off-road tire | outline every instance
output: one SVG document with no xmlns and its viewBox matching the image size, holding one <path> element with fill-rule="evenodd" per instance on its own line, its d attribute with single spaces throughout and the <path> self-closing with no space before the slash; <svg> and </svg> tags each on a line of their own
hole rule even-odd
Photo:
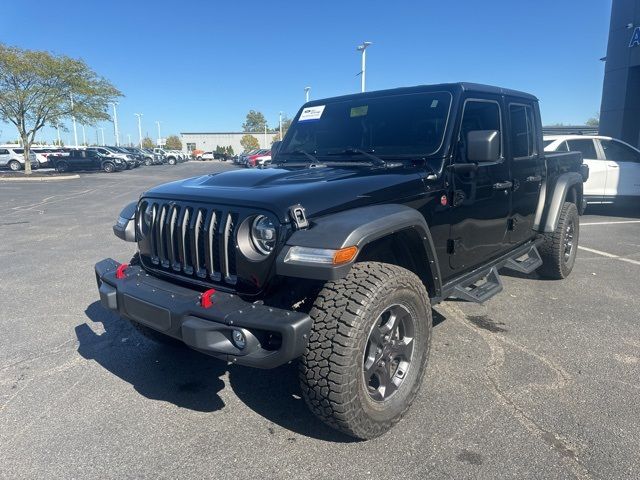
<svg viewBox="0 0 640 480">
<path fill-rule="evenodd" d="M 539 252 L 543 261 L 543 265 L 538 270 L 538 274 L 544 278 L 561 280 L 568 277 L 574 266 L 578 248 L 579 232 L 579 217 L 577 208 L 575 204 L 569 202 L 565 202 L 561 211 L 557 226 L 554 232 L 544 234 L 544 241 L 539 247 Z M 571 245 L 569 253 L 567 254 L 569 235 L 573 235 L 570 241 Z"/>
<path fill-rule="evenodd" d="M 373 262 L 356 263 L 345 278 L 325 283 L 309 312 L 314 321 L 308 345 L 300 363 L 300 380 L 304 398 L 312 412 L 327 424 L 351 436 L 362 439 L 374 438 L 384 433 L 400 420 L 411 404 L 419 389 L 427 361 L 431 339 L 432 315 L 428 294 L 421 280 L 413 273 L 395 265 Z M 410 313 L 415 326 L 413 352 L 410 366 L 398 389 L 386 400 L 374 401 L 368 392 L 365 379 L 363 362 L 370 334 L 376 325 L 382 312 L 394 305 L 403 305 Z"/>
</svg>

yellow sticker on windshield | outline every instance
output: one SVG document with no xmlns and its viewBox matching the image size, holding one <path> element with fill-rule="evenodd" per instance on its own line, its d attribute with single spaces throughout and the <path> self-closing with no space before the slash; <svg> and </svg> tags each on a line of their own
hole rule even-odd
<svg viewBox="0 0 640 480">
<path fill-rule="evenodd" d="M 368 105 L 363 105 L 365 106 L 353 107 L 351 108 L 350 115 L 351 118 L 363 116 L 366 116 L 368 111 Z"/>
</svg>

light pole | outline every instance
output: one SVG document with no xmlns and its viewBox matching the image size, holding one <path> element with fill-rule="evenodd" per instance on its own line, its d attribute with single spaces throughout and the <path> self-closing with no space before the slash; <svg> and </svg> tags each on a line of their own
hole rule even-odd
<svg viewBox="0 0 640 480">
<path fill-rule="evenodd" d="M 265 122 L 264 129 L 264 148 L 267 148 L 267 126 Z"/>
<path fill-rule="evenodd" d="M 142 138 L 141 121 L 141 117 L 144 115 L 140 113 L 136 113 L 133 115 L 137 116 L 138 123 L 139 139 L 139 145 L 141 149 L 142 147 Z"/>
<path fill-rule="evenodd" d="M 116 145 L 118 148 L 120 142 L 119 138 L 118 123 L 117 116 L 117 112 L 116 108 L 118 104 L 118 102 L 109 102 L 113 105 L 114 117 L 114 132 Z"/>
<path fill-rule="evenodd" d="M 70 94 L 71 105 L 72 119 L 73 128 L 74 136 L 74 145 L 77 149 L 78 145 L 78 141 L 76 123 L 75 117 L 73 114 L 74 107 L 73 94 Z"/>
<path fill-rule="evenodd" d="M 282 141 L 282 111 L 280 111 L 279 114 L 279 140 Z"/>
<path fill-rule="evenodd" d="M 361 70 L 360 75 L 361 73 L 361 92 L 365 92 L 366 70 L 366 49 L 373 43 L 365 41 L 360 45 L 357 46 L 357 51 L 361 51 L 362 55 L 361 57 L 362 63 Z"/>
<path fill-rule="evenodd" d="M 85 127 L 86 126 L 82 125 L 83 144 L 83 146 L 85 146 L 87 145 L 86 138 Z"/>
<path fill-rule="evenodd" d="M 61 141 L 59 125 L 56 125 L 57 135 L 58 146 L 61 146 Z"/>
<path fill-rule="evenodd" d="M 160 126 L 161 122 L 160 121 L 156 121 L 158 132 L 158 140 L 157 142 L 158 146 L 162 146 L 160 145 L 161 141 L 161 133 Z"/>
<path fill-rule="evenodd" d="M 131 139 L 131 135 L 129 134 L 127 134 L 128 142 L 128 146 L 130 147 L 132 146 Z"/>
<path fill-rule="evenodd" d="M 106 145 L 105 144 L 104 128 L 100 127 L 99 129 L 101 132 L 102 146 Z"/>
<path fill-rule="evenodd" d="M 304 88 L 305 94 L 305 102 L 308 102 L 309 100 L 309 93 L 312 87 L 308 86 Z"/>
</svg>

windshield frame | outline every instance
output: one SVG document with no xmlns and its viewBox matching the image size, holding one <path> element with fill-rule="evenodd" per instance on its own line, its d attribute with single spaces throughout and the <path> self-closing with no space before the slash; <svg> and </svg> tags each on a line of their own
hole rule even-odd
<svg viewBox="0 0 640 480">
<path fill-rule="evenodd" d="M 296 125 L 304 109 L 310 107 L 341 103 L 352 104 L 352 107 L 358 107 L 364 102 L 370 99 L 375 99 L 397 97 L 404 97 L 412 95 L 446 94 L 450 100 L 446 112 L 446 116 L 439 143 L 435 149 L 430 152 L 408 153 L 381 153 L 373 149 L 366 153 L 373 153 L 380 158 L 387 159 L 418 158 L 440 156 L 438 154 L 443 148 L 449 132 L 452 114 L 456 97 L 452 91 L 445 89 L 438 89 L 430 90 L 426 89 L 424 90 L 409 92 L 393 92 L 385 91 L 377 95 L 375 93 L 365 96 L 364 98 L 359 96 L 351 98 L 335 97 L 311 102 L 302 106 L 297 113 L 292 122 L 292 125 Z M 293 152 L 286 151 L 289 147 L 295 128 L 290 127 L 285 136 L 278 154 L 293 155 Z M 334 160 L 340 157 L 334 153 L 320 153 L 316 151 L 306 150 L 311 154 L 319 158 L 333 157 Z M 345 149 L 353 146 L 344 145 Z M 333 147 L 337 150 L 341 147 Z"/>
</svg>

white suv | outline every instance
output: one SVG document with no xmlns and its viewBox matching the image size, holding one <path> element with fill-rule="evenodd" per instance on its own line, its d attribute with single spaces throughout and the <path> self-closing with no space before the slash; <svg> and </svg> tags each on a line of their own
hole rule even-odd
<svg viewBox="0 0 640 480">
<path fill-rule="evenodd" d="M 11 171 L 18 171 L 24 169 L 24 149 L 20 147 L 6 146 L 8 147 L 0 147 L 0 168 L 8 167 Z M 34 152 L 30 151 L 29 155 L 32 169 L 36 169 L 39 167 L 39 163 Z"/>
<path fill-rule="evenodd" d="M 584 186 L 584 196 L 588 203 L 608 203 L 630 201 L 637 203 L 640 199 L 640 150 L 622 141 L 604 136 L 576 135 L 553 135 L 544 137 L 545 152 L 581 151 L 583 155 L 583 162 L 589 166 L 589 177 Z"/>
</svg>

